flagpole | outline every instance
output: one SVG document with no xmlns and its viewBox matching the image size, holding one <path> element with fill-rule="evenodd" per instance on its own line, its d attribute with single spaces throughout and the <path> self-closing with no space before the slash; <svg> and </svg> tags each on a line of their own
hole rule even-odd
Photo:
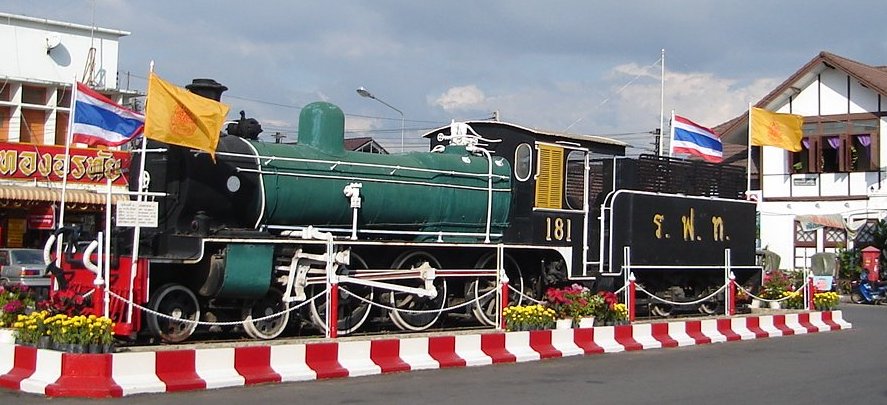
<svg viewBox="0 0 887 405">
<path fill-rule="evenodd" d="M 664 87 L 665 81 L 664 77 L 665 71 L 665 51 L 664 47 L 661 51 L 661 81 L 660 104 L 660 111 L 659 152 L 659 156 L 664 155 L 663 151 L 664 147 L 664 140 L 663 136 L 664 132 Z M 669 156 L 671 156 L 671 149 L 669 152 Z"/>
<path fill-rule="evenodd" d="M 70 167 L 70 146 L 72 142 L 72 135 L 75 118 L 77 91 L 77 81 L 75 76 L 72 82 L 71 102 L 70 100 L 68 127 L 66 132 L 62 179 L 62 185 L 57 230 L 64 228 L 67 183 Z M 56 257 L 55 264 L 57 268 L 61 269 L 61 262 L 64 240 L 64 233 L 59 233 L 56 242 Z"/>
<path fill-rule="evenodd" d="M 670 130 L 669 143 L 669 152 L 668 156 L 673 158 L 673 146 L 675 135 L 675 124 L 674 126 L 675 115 L 674 110 L 671 110 Z"/>
<path fill-rule="evenodd" d="M 752 144 L 752 104 L 748 102 L 748 120 L 747 143 L 747 193 L 751 191 L 751 172 L 752 154 L 751 150 Z"/>
<path fill-rule="evenodd" d="M 69 119 L 65 142 L 65 149 L 63 165 L 62 188 L 60 200 L 61 200 L 60 212 L 58 220 L 58 227 L 61 228 L 64 224 L 64 220 L 66 196 L 66 190 L 68 174 L 70 169 L 70 145 L 72 141 L 72 135 L 74 123 L 77 92 L 77 84 L 76 77 L 72 83 L 72 89 L 71 102 L 69 112 Z"/>
<path fill-rule="evenodd" d="M 129 304 L 127 311 L 127 322 L 132 323 L 134 293 L 133 295 L 134 280 L 136 275 L 140 240 L 140 227 L 138 221 L 133 229 L 133 239 L 132 254 L 130 266 L 129 295 L 128 293 Z M 137 178 L 137 202 L 144 202 L 143 188 L 144 180 L 146 155 L 147 133 L 143 130 L 140 151 L 139 171 Z M 149 76 L 148 85 L 146 93 L 150 94 L 151 80 L 151 76 L 154 71 L 154 61 L 152 60 L 149 65 Z M 146 122 L 147 120 L 147 108 L 146 110 Z"/>
</svg>

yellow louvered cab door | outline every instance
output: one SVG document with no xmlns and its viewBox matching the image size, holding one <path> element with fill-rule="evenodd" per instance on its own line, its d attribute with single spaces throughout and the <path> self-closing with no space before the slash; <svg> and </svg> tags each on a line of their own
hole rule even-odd
<svg viewBox="0 0 887 405">
<path fill-rule="evenodd" d="M 538 155 L 535 196 L 535 207 L 540 208 L 561 209 L 563 205 L 564 163 L 564 150 L 560 147 L 541 144 L 537 145 Z"/>
</svg>

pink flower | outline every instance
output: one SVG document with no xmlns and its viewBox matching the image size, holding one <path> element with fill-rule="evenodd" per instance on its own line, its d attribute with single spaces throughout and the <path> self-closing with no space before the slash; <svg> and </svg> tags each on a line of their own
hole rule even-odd
<svg viewBox="0 0 887 405">
<path fill-rule="evenodd" d="M 14 301 L 7 302 L 3 307 L 3 312 L 10 314 L 12 313 L 16 313 L 22 310 L 24 308 L 23 307 L 22 303 L 18 300 L 12 300 Z"/>
</svg>

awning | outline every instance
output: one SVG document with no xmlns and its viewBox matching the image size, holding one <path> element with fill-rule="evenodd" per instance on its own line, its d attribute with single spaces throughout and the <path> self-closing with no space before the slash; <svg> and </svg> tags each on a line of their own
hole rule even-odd
<svg viewBox="0 0 887 405">
<path fill-rule="evenodd" d="M 846 229 L 847 227 L 841 214 L 825 214 L 823 215 L 798 215 L 794 218 L 800 222 L 802 228 L 806 231 L 811 231 L 823 227 L 829 227 L 842 229 Z"/>
<path fill-rule="evenodd" d="M 61 190 L 57 189 L 34 187 L 0 186 L 0 200 L 34 201 L 51 202 L 61 202 Z M 75 189 L 68 189 L 65 196 L 66 204 L 83 204 L 104 205 L 106 196 L 103 194 L 85 190 Z M 129 196 L 125 195 L 112 195 L 112 205 L 119 201 L 129 200 Z"/>
</svg>

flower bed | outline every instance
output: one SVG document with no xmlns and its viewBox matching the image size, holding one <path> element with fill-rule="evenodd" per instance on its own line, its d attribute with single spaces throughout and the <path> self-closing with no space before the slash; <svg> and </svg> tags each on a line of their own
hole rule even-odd
<svg viewBox="0 0 887 405">
<path fill-rule="evenodd" d="M 816 310 L 827 311 L 835 309 L 838 305 L 840 297 L 836 292 L 830 291 L 828 292 L 817 292 L 814 296 L 814 303 Z"/>
<path fill-rule="evenodd" d="M 546 292 L 545 298 L 547 306 L 554 311 L 557 319 L 571 319 L 575 327 L 581 318 L 595 317 L 605 304 L 603 296 L 591 292 L 588 288 L 578 284 L 571 284 L 573 285 L 561 288 L 549 288 Z"/>
<path fill-rule="evenodd" d="M 114 325 L 111 319 L 90 314 L 91 310 L 88 300 L 72 291 L 53 292 L 48 300 L 36 301 L 26 286 L 0 285 L 0 327 L 11 330 L 16 343 L 40 348 L 83 353 L 88 352 L 98 353 L 110 351 L 114 341 L 113 334 Z"/>
<path fill-rule="evenodd" d="M 539 304 L 534 305 L 522 306 L 510 306 L 505 308 L 503 313 L 508 331 L 523 331 L 549 329 L 554 328 L 556 312 L 552 309 Z"/>
</svg>

